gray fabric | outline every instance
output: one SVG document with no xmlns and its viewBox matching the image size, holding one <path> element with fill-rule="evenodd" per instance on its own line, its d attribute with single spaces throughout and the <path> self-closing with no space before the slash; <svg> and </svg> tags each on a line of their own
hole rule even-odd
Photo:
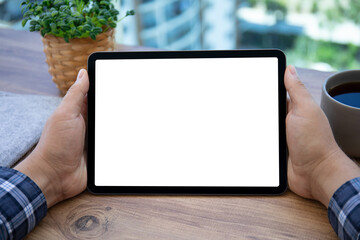
<svg viewBox="0 0 360 240">
<path fill-rule="evenodd" d="M 32 148 L 38 141 L 45 123 L 48 118 L 57 107 L 61 101 L 61 98 L 57 97 L 42 96 L 36 95 L 26 95 L 9 93 L 0 91 L 0 166 L 10 167 Z"/>
</svg>

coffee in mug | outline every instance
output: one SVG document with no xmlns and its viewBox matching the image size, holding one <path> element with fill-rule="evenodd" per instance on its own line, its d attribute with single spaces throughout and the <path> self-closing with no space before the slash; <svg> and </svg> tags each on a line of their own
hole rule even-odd
<svg viewBox="0 0 360 240">
<path fill-rule="evenodd" d="M 322 89 L 321 106 L 329 121 L 336 141 L 341 148 L 348 156 L 360 158 L 360 70 L 351 70 L 334 74 L 327 79 L 324 84 Z"/>
<path fill-rule="evenodd" d="M 329 90 L 328 92 L 330 95 L 332 97 L 336 100 L 344 104 L 354 107 L 360 108 L 360 82 L 348 82 L 350 83 L 341 84 L 330 89 Z"/>
</svg>

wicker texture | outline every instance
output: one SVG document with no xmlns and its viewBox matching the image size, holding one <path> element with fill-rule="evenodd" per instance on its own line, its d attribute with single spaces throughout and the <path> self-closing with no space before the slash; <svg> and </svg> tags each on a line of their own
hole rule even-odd
<svg viewBox="0 0 360 240">
<path fill-rule="evenodd" d="M 46 55 L 46 61 L 49 67 L 48 71 L 52 76 L 52 80 L 55 82 L 61 93 L 65 95 L 67 91 L 75 81 L 77 76 L 78 71 L 82 68 L 87 69 L 87 58 L 92 52 L 101 51 L 113 51 L 115 47 L 114 30 L 110 29 L 109 31 L 98 35 L 95 41 L 90 38 L 76 39 L 70 39 L 69 43 L 66 43 L 63 38 L 50 35 L 46 35 L 42 39 L 44 46 L 44 51 Z"/>
</svg>

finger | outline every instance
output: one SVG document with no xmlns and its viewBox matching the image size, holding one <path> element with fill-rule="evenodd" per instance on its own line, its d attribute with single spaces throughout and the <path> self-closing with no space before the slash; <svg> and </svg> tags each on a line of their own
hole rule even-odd
<svg viewBox="0 0 360 240">
<path fill-rule="evenodd" d="M 284 78 L 285 86 L 291 99 L 291 102 L 296 105 L 297 104 L 305 100 L 312 99 L 312 97 L 304 85 L 300 80 L 297 74 L 295 67 L 290 65 L 291 66 L 288 66 L 285 72 L 285 80 Z"/>
<path fill-rule="evenodd" d="M 64 98 L 62 104 L 62 106 L 72 113 L 77 115 L 81 114 L 83 107 L 84 100 L 87 94 L 89 87 L 89 81 L 87 72 L 85 69 L 81 69 L 78 74 L 77 79 L 73 85 L 70 88 Z"/>
</svg>

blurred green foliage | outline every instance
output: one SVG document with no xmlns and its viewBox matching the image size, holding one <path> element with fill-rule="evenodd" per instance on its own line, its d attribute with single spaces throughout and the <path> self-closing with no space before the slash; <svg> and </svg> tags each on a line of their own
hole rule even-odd
<svg viewBox="0 0 360 240">
<path fill-rule="evenodd" d="M 333 2 L 332 6 L 325 9 L 328 20 L 337 22 L 341 22 L 345 20 L 349 20 L 355 23 L 356 24 L 360 25 L 360 19 L 359 15 L 360 9 L 360 1 L 358 0 L 332 0 Z M 311 1 L 318 2 L 318 0 L 317 0 L 313 0 Z"/>
<path fill-rule="evenodd" d="M 360 68 L 360 63 L 358 59 L 359 53 L 359 47 L 352 44 L 339 44 L 337 43 L 318 40 L 315 40 L 305 36 L 302 36 L 297 38 L 293 49 L 287 51 L 288 61 L 290 64 L 300 65 L 304 67 L 311 67 L 311 63 L 325 63 L 329 64 L 333 68 L 337 70 Z"/>
<path fill-rule="evenodd" d="M 329 64 L 333 69 L 338 70 L 360 68 L 360 47 L 352 44 L 341 44 L 329 41 L 314 40 L 306 36 L 292 36 L 296 38 L 292 49 L 287 51 L 288 59 L 290 63 L 306 67 L 310 67 L 315 63 L 322 63 Z M 305 1 L 298 1 L 294 9 L 298 12 L 303 12 L 306 5 L 310 6 L 309 12 L 319 16 L 323 16 L 321 24 L 331 30 L 331 28 L 338 24 L 348 21 L 352 22 L 360 27 L 360 0 L 309 0 Z M 284 20 L 288 12 L 288 8 L 296 1 L 276 0 L 247 0 L 250 6 L 254 7 L 260 4 L 264 6 L 269 14 L 275 14 L 277 20 Z"/>
</svg>

